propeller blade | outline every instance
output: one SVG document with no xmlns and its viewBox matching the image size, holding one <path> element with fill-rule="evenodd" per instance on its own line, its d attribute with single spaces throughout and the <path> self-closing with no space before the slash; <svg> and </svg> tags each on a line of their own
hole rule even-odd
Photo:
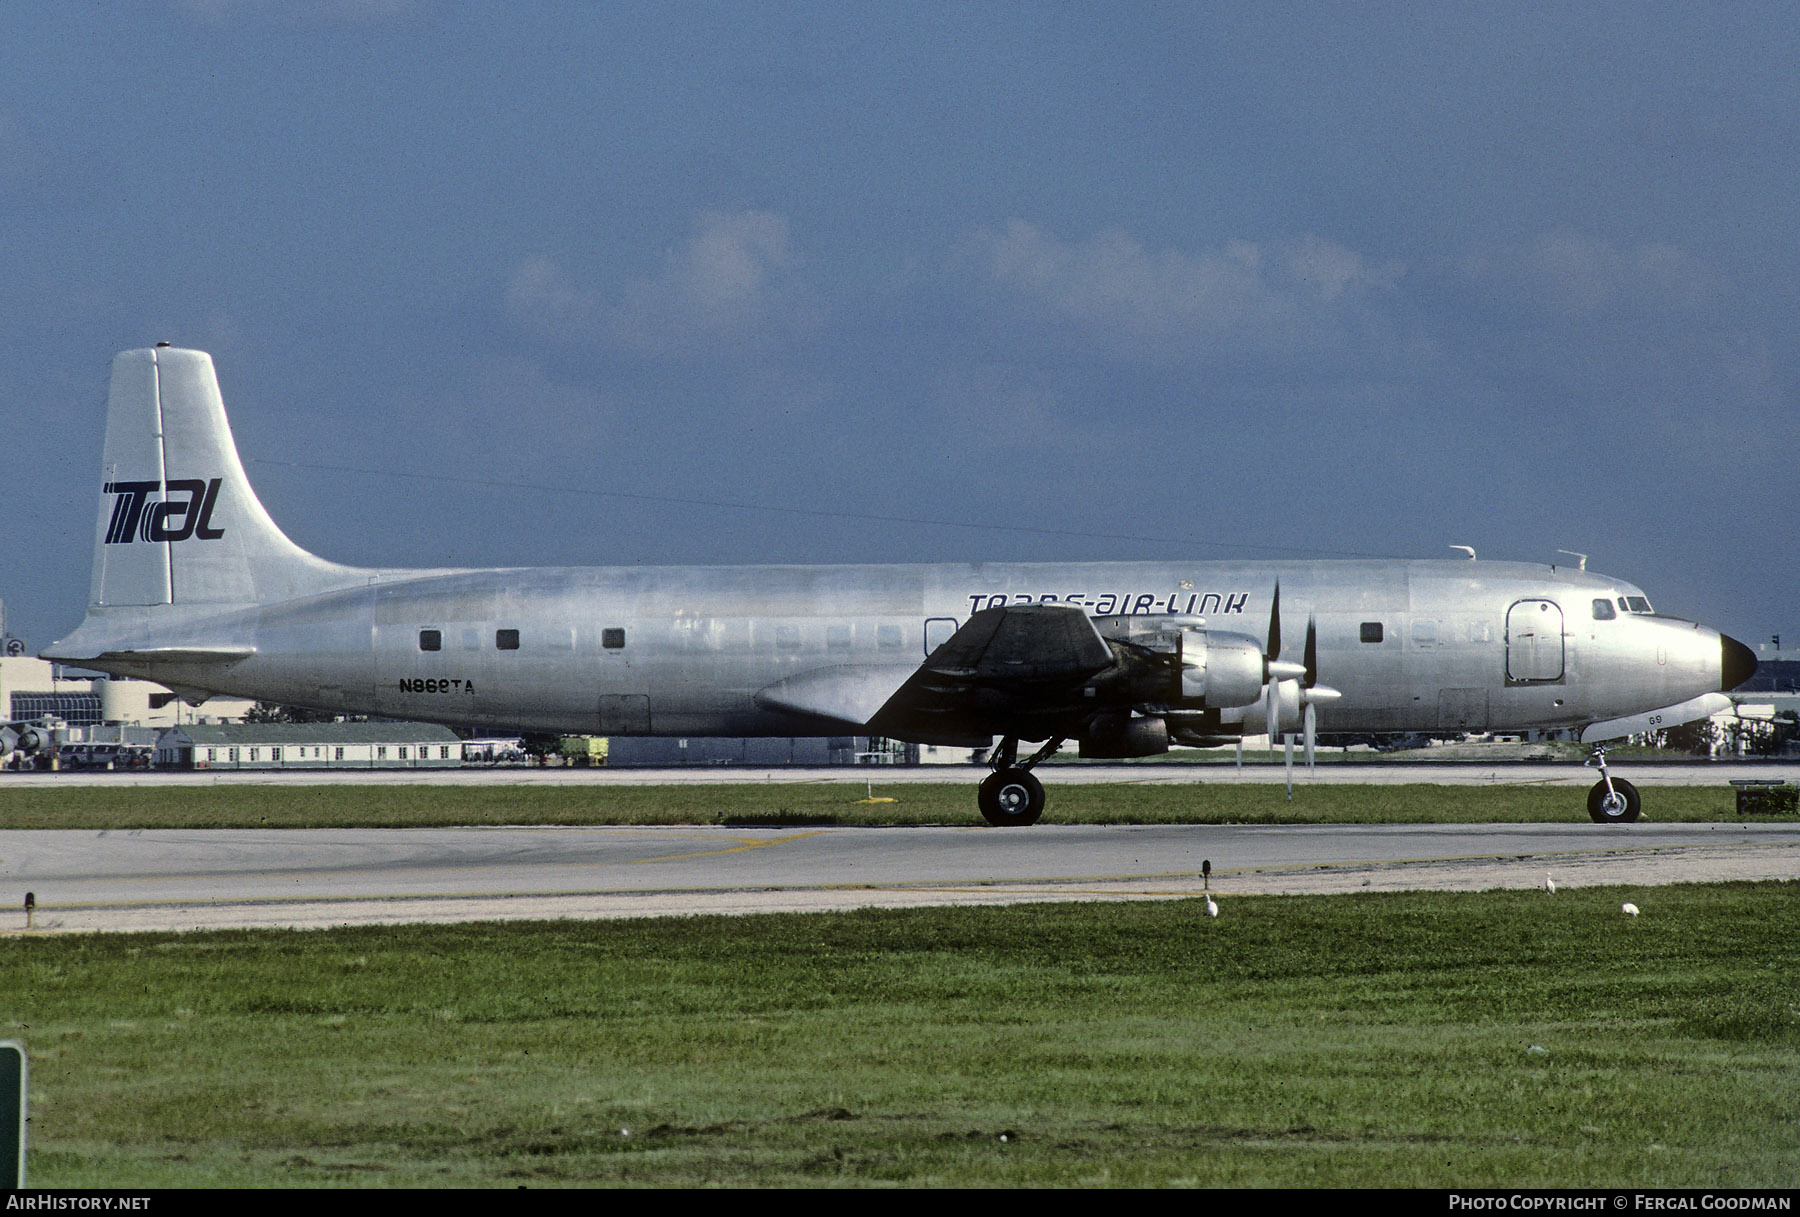
<svg viewBox="0 0 1800 1217">
<path fill-rule="evenodd" d="M 1317 684 L 1318 676 L 1316 624 L 1316 617 L 1309 615 L 1303 654 L 1303 661 L 1305 672 L 1303 687 L 1310 688 Z"/>
<path fill-rule="evenodd" d="M 1278 579 L 1273 588 L 1268 638 L 1264 659 L 1267 726 L 1271 755 L 1275 749 L 1277 736 L 1280 732 L 1282 712 L 1282 681 L 1300 681 L 1306 674 L 1305 666 L 1280 659 L 1282 646 L 1280 608 L 1280 589 Z M 1287 762 L 1289 770 L 1290 798 L 1293 737 L 1290 732 L 1286 737 Z"/>
<path fill-rule="evenodd" d="M 1294 738 L 1291 732 L 1285 735 L 1285 762 L 1287 797 L 1291 802 L 1293 795 Z"/>
<path fill-rule="evenodd" d="M 1315 775 L 1316 711 L 1314 702 L 1307 700 L 1304 710 L 1304 736 L 1305 758 L 1309 776 Z"/>
<path fill-rule="evenodd" d="M 1270 660 L 1279 658 L 1281 648 L 1280 615 L 1279 606 L 1279 582 L 1276 581 L 1273 592 L 1268 640 L 1265 657 Z"/>
</svg>

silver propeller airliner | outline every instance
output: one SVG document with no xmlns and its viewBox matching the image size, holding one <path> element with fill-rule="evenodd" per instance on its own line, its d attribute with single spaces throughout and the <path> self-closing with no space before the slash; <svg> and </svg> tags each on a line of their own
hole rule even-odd
<svg viewBox="0 0 1800 1217">
<path fill-rule="evenodd" d="M 1331 561 L 405 570 L 352 568 L 317 558 L 288 540 L 257 500 L 236 451 L 209 355 L 165 346 L 122 353 L 114 359 L 87 618 L 43 657 L 164 684 L 190 700 L 225 694 L 335 712 L 400 717 L 487 729 L 681 737 L 876 734 L 913 742 L 995 746 L 977 803 L 994 825 L 1032 824 L 1045 804 L 1033 767 L 1072 740 L 1085 757 L 1124 758 L 1263 735 L 1303 739 L 1309 758 L 1316 734 L 1570 729 L 1595 746 L 1601 774 L 1588 799 L 1596 821 L 1629 821 L 1639 814 L 1637 790 L 1605 770 L 1603 741 L 1710 716 L 1756 667 L 1749 649 L 1714 630 L 1654 613 L 1640 587 L 1580 569 L 1485 561 Z M 1020 741 L 1044 745 L 1021 759 Z"/>
</svg>

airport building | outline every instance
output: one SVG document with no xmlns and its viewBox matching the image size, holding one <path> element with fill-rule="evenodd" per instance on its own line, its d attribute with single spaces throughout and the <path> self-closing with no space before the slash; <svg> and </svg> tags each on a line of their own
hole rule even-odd
<svg viewBox="0 0 1800 1217">
<path fill-rule="evenodd" d="M 610 739 L 605 763 L 610 767 L 644 766 L 673 767 L 688 765 L 745 766 L 749 767 L 918 764 L 920 747 L 878 737 L 698 738 L 614 737 Z"/>
<path fill-rule="evenodd" d="M 76 675 L 49 661 L 21 655 L 0 657 L 0 719 L 7 721 L 33 721 L 52 714 L 72 729 L 120 725 L 162 729 L 186 723 L 213 723 L 240 720 L 254 704 L 244 699 L 212 698 L 198 708 L 184 703 L 166 688 L 151 682 L 83 673 Z"/>
<path fill-rule="evenodd" d="M 1754 648 L 1758 664 L 1757 672 L 1733 693 L 1734 696 L 1774 693 L 1792 696 L 1800 695 L 1800 636 L 1789 634 L 1789 643 L 1783 646 L 1778 635 L 1772 636 L 1770 642 L 1759 644 Z"/>
<path fill-rule="evenodd" d="M 156 746 L 157 767 L 198 770 L 253 770 L 414 769 L 459 767 L 463 761 L 462 741 L 446 727 L 405 721 L 307 724 L 263 723 L 176 726 L 161 733 Z"/>
</svg>

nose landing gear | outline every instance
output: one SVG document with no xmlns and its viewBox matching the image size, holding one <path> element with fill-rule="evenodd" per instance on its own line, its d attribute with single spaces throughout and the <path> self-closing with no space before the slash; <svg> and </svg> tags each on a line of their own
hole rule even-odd
<svg viewBox="0 0 1800 1217">
<path fill-rule="evenodd" d="M 1609 777 L 1605 761 L 1606 745 L 1597 742 L 1585 764 L 1598 767 L 1601 779 L 1588 792 L 1588 810 L 1593 821 L 1604 824 L 1620 824 L 1636 821 L 1640 816 L 1641 801 L 1637 788 L 1626 779 Z"/>
</svg>

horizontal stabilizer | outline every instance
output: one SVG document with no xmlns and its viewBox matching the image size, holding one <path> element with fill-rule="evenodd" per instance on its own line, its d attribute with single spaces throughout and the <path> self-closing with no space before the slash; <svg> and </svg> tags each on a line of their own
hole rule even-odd
<svg viewBox="0 0 1800 1217">
<path fill-rule="evenodd" d="M 256 647 L 245 645 L 227 645 L 207 647 L 177 646 L 108 651 L 94 658 L 108 661 L 142 663 L 228 663 L 240 661 L 256 653 Z"/>
<path fill-rule="evenodd" d="M 180 664 L 213 664 L 234 663 L 256 654 L 256 647 L 248 645 L 229 644 L 209 646 L 174 646 L 116 649 L 110 648 L 90 653 L 81 653 L 81 649 L 56 645 L 40 653 L 41 658 L 68 664 L 127 665 L 138 666 Z"/>
</svg>

